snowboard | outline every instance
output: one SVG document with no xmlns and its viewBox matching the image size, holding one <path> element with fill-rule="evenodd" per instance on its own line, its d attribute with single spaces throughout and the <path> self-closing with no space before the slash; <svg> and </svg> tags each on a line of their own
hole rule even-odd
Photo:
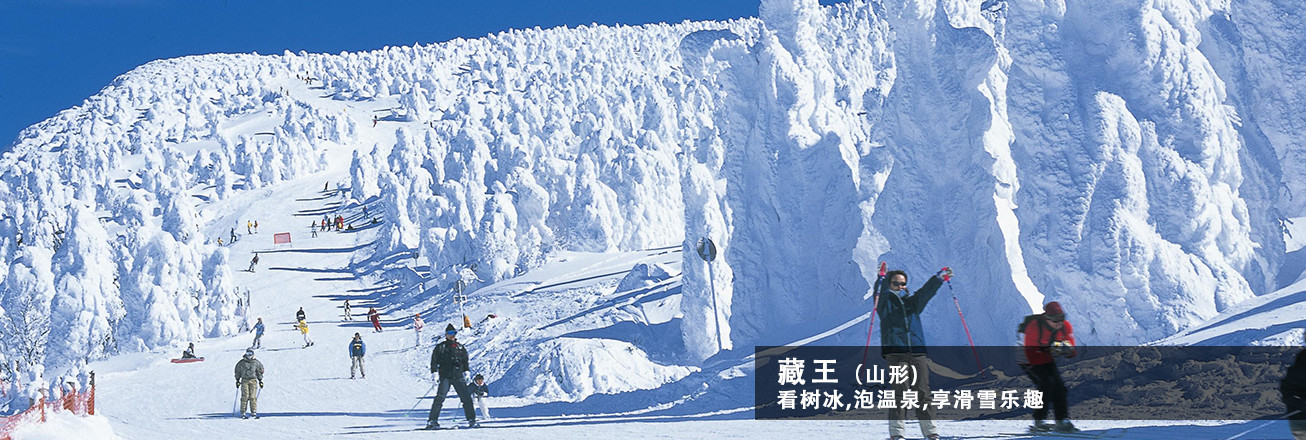
<svg viewBox="0 0 1306 440">
<path fill-rule="evenodd" d="M 171 363 L 178 364 L 192 363 L 204 361 L 205 357 L 198 357 L 194 358 L 177 358 L 171 359 Z"/>
</svg>

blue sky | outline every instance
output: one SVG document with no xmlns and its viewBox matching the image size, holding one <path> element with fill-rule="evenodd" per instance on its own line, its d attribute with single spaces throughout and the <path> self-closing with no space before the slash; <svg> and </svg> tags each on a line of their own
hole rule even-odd
<svg viewBox="0 0 1306 440">
<path fill-rule="evenodd" d="M 156 59 L 217 52 L 279 54 L 284 50 L 334 53 L 375 49 L 387 46 L 446 41 L 458 37 L 479 37 L 507 29 L 589 24 L 634 24 L 756 16 L 760 0 L 525 0 L 431 1 L 274 1 L 215 0 L 191 2 L 149 0 L 0 0 L 0 150 L 6 150 L 22 129 L 80 103 L 117 77 L 137 66 Z"/>
</svg>

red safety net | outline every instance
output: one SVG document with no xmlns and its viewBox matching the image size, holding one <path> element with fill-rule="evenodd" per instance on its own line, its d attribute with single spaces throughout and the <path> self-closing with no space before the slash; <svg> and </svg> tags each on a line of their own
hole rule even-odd
<svg viewBox="0 0 1306 440">
<path fill-rule="evenodd" d="M 12 432 L 24 425 L 45 422 L 47 412 L 67 411 L 77 415 L 93 415 L 95 411 L 94 385 L 87 390 L 80 392 L 70 392 L 55 401 L 47 402 L 43 396 L 35 405 L 20 413 L 10 416 L 0 418 L 0 440 L 11 440 Z"/>
</svg>

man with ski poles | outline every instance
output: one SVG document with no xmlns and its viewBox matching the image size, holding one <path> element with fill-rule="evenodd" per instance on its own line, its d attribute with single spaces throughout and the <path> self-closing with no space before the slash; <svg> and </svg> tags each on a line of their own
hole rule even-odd
<svg viewBox="0 0 1306 440">
<path fill-rule="evenodd" d="M 951 277 L 952 271 L 945 267 L 913 293 L 907 289 L 908 276 L 903 270 L 890 270 L 880 288 L 875 309 L 881 324 L 881 339 L 882 353 L 890 368 L 904 368 L 916 375 L 915 380 L 893 384 L 895 395 L 902 396 L 909 391 L 915 392 L 920 403 L 916 411 L 922 433 L 927 439 L 937 440 L 939 436 L 933 417 L 933 411 L 930 404 L 929 369 L 924 331 L 920 316 L 924 308 L 943 284 L 943 279 Z M 889 431 L 891 440 L 904 439 L 906 408 L 898 407 L 889 410 Z"/>
<path fill-rule="evenodd" d="M 445 339 L 434 348 L 431 357 L 430 371 L 435 374 L 438 385 L 425 429 L 431 430 L 439 429 L 438 418 L 450 386 L 454 388 L 462 403 L 465 417 L 469 424 L 469 428 L 480 427 L 477 423 L 470 391 L 464 376 L 469 370 L 469 358 L 466 348 L 456 341 L 456 328 L 451 324 L 446 327 Z"/>
<path fill-rule="evenodd" d="M 258 392 L 263 386 L 264 367 L 260 361 L 254 358 L 254 349 L 247 349 L 244 356 L 236 365 L 234 370 L 236 381 L 236 385 L 240 391 L 240 416 L 247 419 L 246 410 L 247 408 L 254 418 L 259 418 L 257 411 L 257 404 Z"/>
</svg>

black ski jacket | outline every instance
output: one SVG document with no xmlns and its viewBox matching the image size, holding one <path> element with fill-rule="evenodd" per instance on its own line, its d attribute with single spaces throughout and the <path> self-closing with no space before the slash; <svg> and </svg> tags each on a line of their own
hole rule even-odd
<svg viewBox="0 0 1306 440">
<path fill-rule="evenodd" d="M 1281 384 L 1280 388 L 1283 400 L 1286 405 L 1289 412 L 1299 410 L 1306 412 L 1306 350 L 1304 350 L 1297 355 L 1294 363 L 1289 367 Z"/>
<path fill-rule="evenodd" d="M 443 378 L 461 378 L 463 374 L 469 370 L 469 356 L 464 346 L 456 341 L 445 340 L 438 344 L 433 350 L 431 358 L 430 372 L 437 373 Z"/>
</svg>

